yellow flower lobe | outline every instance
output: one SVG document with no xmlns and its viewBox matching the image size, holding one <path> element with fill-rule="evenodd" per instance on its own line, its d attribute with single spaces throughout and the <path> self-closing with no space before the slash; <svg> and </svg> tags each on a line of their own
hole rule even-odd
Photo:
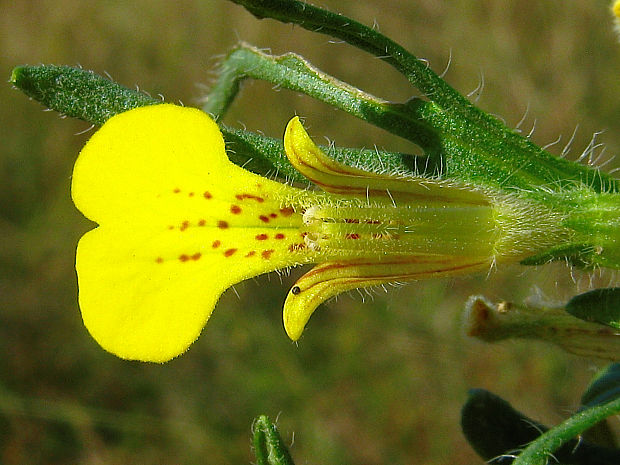
<svg viewBox="0 0 620 465">
<path fill-rule="evenodd" d="M 301 214 L 283 200 L 301 195 L 298 190 L 248 172 L 230 162 L 226 157 L 223 140 L 217 125 L 205 114 L 197 110 L 170 105 L 158 105 L 132 110 L 113 117 L 91 138 L 78 157 L 73 174 L 72 195 L 77 208 L 100 225 L 79 240 L 76 262 L 79 285 L 79 302 L 85 326 L 103 348 L 123 358 L 162 362 L 181 354 L 199 335 L 222 292 L 242 279 L 311 260 L 298 230 L 303 223 Z"/>
</svg>

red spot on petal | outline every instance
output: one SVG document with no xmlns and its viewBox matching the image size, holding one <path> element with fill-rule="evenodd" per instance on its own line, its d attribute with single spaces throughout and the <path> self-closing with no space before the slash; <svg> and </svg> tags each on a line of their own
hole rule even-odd
<svg viewBox="0 0 620 465">
<path fill-rule="evenodd" d="M 260 203 L 264 202 L 264 198 L 262 197 L 251 194 L 243 193 L 245 194 L 238 194 L 235 196 L 238 200 L 251 199 L 256 201 Z"/>
<path fill-rule="evenodd" d="M 173 225 L 169 225 L 168 228 L 168 230 L 174 230 L 175 227 Z"/>
<path fill-rule="evenodd" d="M 276 213 L 272 213 L 268 216 L 270 216 L 270 218 L 277 218 L 278 215 Z"/>
<path fill-rule="evenodd" d="M 286 208 L 282 208 L 279 210 L 281 214 L 283 217 L 287 217 L 291 216 L 294 212 L 293 208 L 289 207 L 284 207 Z"/>
<path fill-rule="evenodd" d="M 266 259 L 270 259 L 270 258 L 274 251 L 275 250 L 271 249 L 269 250 L 265 250 L 261 252 L 261 254 L 262 258 Z"/>
<path fill-rule="evenodd" d="M 221 229 L 227 229 L 229 226 L 228 222 L 221 220 L 217 222 L 217 227 Z"/>
<path fill-rule="evenodd" d="M 288 250 L 291 252 L 294 252 L 302 250 L 306 247 L 306 245 L 302 243 L 295 243 L 290 245 Z"/>
<path fill-rule="evenodd" d="M 242 211 L 241 207 L 240 207 L 237 205 L 232 205 L 230 209 L 231 213 L 234 214 L 240 214 Z"/>
<path fill-rule="evenodd" d="M 180 188 L 175 188 L 173 191 L 173 193 L 179 193 L 181 192 Z"/>
<path fill-rule="evenodd" d="M 189 222 L 190 221 L 186 220 L 182 222 L 180 227 L 180 231 L 182 231 L 186 230 L 189 226 Z"/>
<path fill-rule="evenodd" d="M 224 256 L 227 257 L 229 257 L 233 255 L 237 250 L 236 248 L 231 248 L 233 249 L 228 249 L 224 252 Z"/>
<path fill-rule="evenodd" d="M 188 255 L 184 254 L 183 254 L 179 256 L 179 260 L 182 262 L 185 262 L 189 260 L 191 258 Z"/>
<path fill-rule="evenodd" d="M 198 226 L 203 227 L 206 225 L 206 221 L 205 219 L 201 219 L 200 221 L 199 219 Z"/>
<path fill-rule="evenodd" d="M 191 197 L 192 197 L 196 194 L 193 192 L 189 192 L 188 196 Z"/>
<path fill-rule="evenodd" d="M 257 240 L 266 240 L 268 239 L 268 235 L 266 234 L 258 234 L 260 235 L 256 235 L 255 238 Z"/>
<path fill-rule="evenodd" d="M 195 254 L 191 256 L 191 259 L 195 261 L 200 259 L 201 257 L 201 253 L 195 253 Z"/>
<path fill-rule="evenodd" d="M 212 194 L 208 191 L 206 191 L 203 193 L 203 197 L 206 199 L 210 199 L 212 198 Z"/>
<path fill-rule="evenodd" d="M 346 234 L 345 237 L 347 239 L 359 239 L 360 237 L 361 236 L 357 233 L 349 233 L 351 234 Z"/>
<path fill-rule="evenodd" d="M 216 248 L 220 247 L 221 243 L 222 242 L 218 240 L 214 240 L 212 244 L 212 248 Z"/>
<path fill-rule="evenodd" d="M 275 239 L 284 239 L 285 237 L 285 235 L 281 233 L 279 233 L 275 235 Z"/>
<path fill-rule="evenodd" d="M 262 222 L 268 223 L 270 221 L 268 217 L 264 215 L 260 215 L 259 218 Z"/>
<path fill-rule="evenodd" d="M 254 256 L 256 253 L 255 251 L 251 251 L 249 252 L 244 256 L 247 258 Z"/>
<path fill-rule="evenodd" d="M 155 261 L 160 264 L 163 263 L 163 258 L 161 257 L 157 257 Z"/>
</svg>

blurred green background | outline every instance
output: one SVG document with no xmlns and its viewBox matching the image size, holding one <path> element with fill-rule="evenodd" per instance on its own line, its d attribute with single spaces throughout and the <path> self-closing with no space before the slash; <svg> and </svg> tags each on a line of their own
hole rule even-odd
<svg viewBox="0 0 620 465">
<path fill-rule="evenodd" d="M 76 302 L 75 246 L 79 236 L 92 227 L 71 204 L 69 190 L 73 160 L 88 137 L 86 123 L 47 113 L 7 84 L 0 87 L 2 139 L 0 161 L 0 462 L 4 464 L 242 464 L 251 462 L 250 435 L 251 419 L 263 413 L 275 418 L 298 464 L 467 464 L 480 463 L 459 432 L 459 412 L 469 387 L 482 387 L 494 391 L 537 420 L 555 425 L 578 407 L 578 397 L 598 365 L 537 342 L 511 342 L 493 346 L 469 340 L 462 335 L 460 316 L 468 295 L 482 293 L 493 299 L 522 299 L 533 293 L 534 283 L 551 298 L 562 300 L 592 284 L 615 283 L 614 275 L 584 275 L 557 264 L 536 270 L 516 267 L 477 277 L 415 283 L 369 297 L 351 293 L 318 310 L 297 346 L 287 340 L 281 324 L 281 305 L 292 281 L 303 272 L 296 268 L 289 276 L 267 275 L 238 285 L 222 297 L 203 335 L 185 355 L 163 366 L 122 361 L 100 349 L 83 328 Z M 471 1 L 323 0 L 319 4 L 372 24 L 442 72 L 452 56 L 446 79 L 463 94 L 475 90 L 483 74 L 485 85 L 477 104 L 514 127 L 530 107 L 522 126 L 540 146 L 564 137 L 551 151 L 559 154 L 578 124 L 571 157 L 578 157 L 595 131 L 606 130 L 599 139 L 608 146 L 607 157 L 620 149 L 620 46 L 613 32 L 608 1 L 529 2 Z M 381 97 L 405 101 L 413 92 L 404 79 L 378 60 L 327 37 L 269 20 L 258 21 L 241 8 L 222 0 L 164 1 L 0 0 L 0 68 L 7 80 L 14 65 L 47 63 L 77 65 L 111 75 L 117 82 L 197 106 L 221 56 L 241 40 L 281 53 L 294 50 L 325 71 Z M 324 105 L 264 83 L 248 82 L 224 122 L 280 137 L 290 116 L 301 114 L 317 142 L 326 137 L 338 144 L 413 151 L 410 145 Z"/>
</svg>

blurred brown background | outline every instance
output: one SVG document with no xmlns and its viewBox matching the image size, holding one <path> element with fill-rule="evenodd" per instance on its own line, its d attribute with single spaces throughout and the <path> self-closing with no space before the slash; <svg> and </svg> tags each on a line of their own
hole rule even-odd
<svg viewBox="0 0 620 465">
<path fill-rule="evenodd" d="M 76 241 L 91 226 L 71 205 L 69 191 L 72 163 L 88 135 L 76 135 L 89 125 L 48 113 L 6 84 L 0 87 L 2 140 L 0 155 L 0 460 L 3 464 L 234 464 L 251 463 L 250 424 L 259 413 L 279 417 L 278 424 L 298 464 L 470 464 L 479 462 L 459 431 L 459 411 L 470 386 L 492 390 L 541 422 L 556 424 L 577 408 L 579 396 L 597 365 L 536 342 L 512 342 L 490 347 L 464 338 L 459 322 L 464 301 L 472 294 L 483 293 L 493 299 L 523 300 L 537 284 L 550 298 L 563 300 L 594 281 L 607 286 L 616 277 L 573 274 L 562 264 L 536 270 L 517 267 L 471 278 L 414 283 L 364 300 L 355 292 L 317 311 L 299 345 L 288 342 L 281 325 L 281 305 L 292 281 L 303 270 L 293 270 L 291 277 L 265 276 L 239 285 L 224 295 L 202 337 L 183 357 L 161 366 L 122 361 L 102 351 L 83 329 L 77 307 L 73 265 Z M 620 149 L 620 44 L 613 32 L 608 1 L 585 0 L 562 2 L 322 0 L 319 4 L 379 28 L 441 73 L 453 56 L 445 79 L 464 94 L 474 90 L 483 74 L 485 85 L 477 104 L 514 127 L 530 107 L 522 127 L 526 134 L 535 123 L 534 141 L 542 146 L 564 137 L 551 151 L 558 154 L 579 124 L 570 156 L 576 158 L 600 129 L 610 157 Z M 415 93 L 404 79 L 380 61 L 330 38 L 269 20 L 258 21 L 240 7 L 221 0 L 154 1 L 0 0 L 0 68 L 8 80 L 13 65 L 47 63 L 77 65 L 110 75 L 120 83 L 196 106 L 220 58 L 240 39 L 278 53 L 299 52 L 324 71 L 382 97 L 403 101 Z M 261 82 L 248 83 L 224 121 L 279 137 L 290 116 L 302 114 L 317 141 L 325 136 L 339 144 L 411 151 L 410 145 L 321 104 Z"/>
</svg>

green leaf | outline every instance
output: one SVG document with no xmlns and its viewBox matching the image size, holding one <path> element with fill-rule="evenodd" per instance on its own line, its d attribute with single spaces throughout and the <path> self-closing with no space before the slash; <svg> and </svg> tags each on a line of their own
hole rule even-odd
<svg viewBox="0 0 620 465">
<path fill-rule="evenodd" d="M 461 427 L 466 438 L 474 450 L 486 461 L 494 459 L 492 463 L 501 465 L 511 463 L 513 453 L 536 438 L 548 428 L 530 419 L 516 410 L 506 401 L 488 391 L 481 389 L 471 389 L 469 393 L 469 397 L 462 409 L 461 416 Z"/>
<path fill-rule="evenodd" d="M 583 320 L 607 325 L 620 330 L 620 288 L 605 288 L 601 289 L 596 289 L 576 296 L 571 299 L 566 306 L 567 312 Z"/>
<path fill-rule="evenodd" d="M 14 69 L 11 75 L 10 82 L 30 97 L 38 101 L 48 108 L 58 111 L 62 114 L 80 119 L 99 125 L 103 124 L 106 120 L 118 113 L 127 111 L 133 108 L 161 103 L 160 99 L 155 99 L 145 94 L 119 85 L 110 80 L 96 74 L 94 72 L 68 66 L 42 65 L 38 66 L 21 66 Z"/>
<path fill-rule="evenodd" d="M 565 260 L 576 266 L 587 268 L 592 267 L 592 263 L 587 259 L 594 251 L 592 244 L 580 244 L 570 243 L 568 244 L 561 244 L 534 256 L 528 257 L 520 262 L 522 265 L 535 266 L 543 265 L 553 261 Z"/>
</svg>

